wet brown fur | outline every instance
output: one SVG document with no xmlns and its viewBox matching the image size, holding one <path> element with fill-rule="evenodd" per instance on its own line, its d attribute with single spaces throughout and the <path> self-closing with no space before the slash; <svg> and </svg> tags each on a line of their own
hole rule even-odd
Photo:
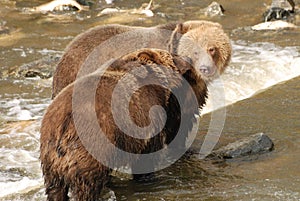
<svg viewBox="0 0 300 201">
<path fill-rule="evenodd" d="M 62 90 L 56 97 L 50 105 L 47 110 L 42 121 L 40 143 L 41 141 L 41 151 L 40 156 L 45 182 L 47 200 L 53 200 L 57 201 L 69 199 L 68 192 L 70 189 L 75 200 L 93 201 L 99 199 L 100 193 L 103 188 L 108 181 L 111 170 L 100 163 L 85 149 L 76 131 L 73 116 L 73 112 L 78 112 L 85 118 L 89 118 L 91 112 L 96 111 L 99 125 L 105 133 L 106 137 L 116 146 L 126 151 L 134 153 L 148 153 L 162 149 L 165 144 L 170 142 L 176 135 L 180 124 L 185 125 L 183 129 L 184 139 L 192 128 L 192 124 L 196 122 L 195 114 L 198 114 L 198 108 L 194 110 L 190 108 L 180 108 L 178 103 L 170 91 L 156 85 L 143 87 L 134 93 L 131 99 L 129 109 L 132 120 L 138 125 L 143 127 L 149 124 L 149 119 L 148 115 L 150 108 L 154 105 L 161 105 L 167 113 L 167 121 L 165 126 L 159 134 L 147 140 L 142 140 L 128 136 L 118 129 L 114 122 L 111 110 L 111 95 L 114 88 L 118 81 L 131 70 L 145 65 L 148 73 L 144 75 L 135 75 L 133 79 L 126 80 L 126 83 L 135 84 L 141 79 L 146 79 L 150 76 L 157 75 L 162 81 L 169 78 L 168 72 L 163 69 L 168 68 L 181 74 L 189 83 L 194 91 L 187 91 L 182 86 L 182 78 L 169 80 L 171 87 L 180 89 L 187 105 L 191 104 L 191 92 L 196 95 L 198 104 L 200 109 L 204 105 L 207 94 L 207 88 L 205 83 L 197 71 L 189 64 L 177 56 L 172 55 L 166 51 L 153 49 L 144 49 L 124 56 L 112 63 L 105 73 L 95 72 L 79 79 Z M 72 97 L 75 84 L 79 87 L 79 96 L 85 98 L 86 88 L 98 82 L 95 98 L 95 107 L 91 106 L 91 102 L 83 101 L 78 108 L 74 111 L 72 107 Z M 101 153 L 108 161 L 116 157 L 113 150 L 106 149 L 106 144 L 101 144 L 100 140 Z M 94 139 L 98 139 L 94 130 L 87 124 L 85 128 L 85 135 Z M 133 169 L 138 168 L 139 162 L 131 164 Z M 129 158 L 122 158 L 124 165 L 128 163 Z M 123 104 L 123 100 L 121 97 L 118 104 Z M 183 119 L 179 116 L 183 113 Z M 118 114 L 122 117 L 123 114 Z"/>
</svg>

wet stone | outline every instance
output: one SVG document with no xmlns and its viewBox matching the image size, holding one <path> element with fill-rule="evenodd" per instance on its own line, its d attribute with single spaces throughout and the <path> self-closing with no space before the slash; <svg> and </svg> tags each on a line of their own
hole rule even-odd
<svg viewBox="0 0 300 201">
<path fill-rule="evenodd" d="M 230 159 L 249 156 L 261 154 L 269 152 L 273 150 L 274 148 L 274 144 L 272 141 L 266 134 L 262 133 L 259 133 L 255 134 L 235 142 L 229 144 L 219 149 L 214 151 L 206 157 L 209 158 L 213 158 Z"/>
<path fill-rule="evenodd" d="M 22 72 L 23 71 L 19 72 L 25 76 L 23 77 L 28 77 L 26 78 L 33 77 L 40 77 L 42 79 L 46 79 L 52 77 L 52 72 L 50 72 L 46 70 L 42 71 L 44 70 L 33 70 L 35 69 L 26 71 Z"/>
<path fill-rule="evenodd" d="M 220 4 L 216 2 L 212 2 L 208 7 L 203 10 L 205 15 L 208 16 L 221 16 L 223 15 L 225 10 L 224 9 Z"/>
<path fill-rule="evenodd" d="M 284 9 L 285 10 L 294 11 L 295 6 L 295 2 L 292 0 L 273 0 L 271 4 L 271 8 L 275 8 L 275 7 Z"/>
<path fill-rule="evenodd" d="M 0 73 L 0 78 L 11 77 L 26 77 L 24 78 L 31 77 L 38 77 L 42 79 L 47 79 L 51 77 L 52 77 L 54 70 L 57 65 L 60 58 L 59 56 L 49 56 L 33 62 L 16 67 L 16 66 L 10 68 Z"/>
<path fill-rule="evenodd" d="M 269 9 L 263 14 L 265 22 L 275 20 L 287 20 L 291 17 L 293 16 L 295 8 L 295 4 L 293 0 L 273 0 Z"/>
<path fill-rule="evenodd" d="M 263 16 L 264 16 L 264 20 L 265 22 L 275 20 L 286 20 L 293 15 L 292 14 L 290 11 L 280 8 L 276 7 L 273 7 L 271 8 L 265 12 Z"/>
</svg>

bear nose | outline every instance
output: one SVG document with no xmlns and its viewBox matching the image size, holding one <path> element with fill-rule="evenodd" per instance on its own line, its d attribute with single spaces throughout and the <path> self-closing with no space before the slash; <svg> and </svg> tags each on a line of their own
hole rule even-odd
<svg viewBox="0 0 300 201">
<path fill-rule="evenodd" d="M 205 65 L 201 65 L 199 69 L 201 73 L 207 76 L 213 75 L 214 73 L 213 69 L 209 66 Z"/>
</svg>

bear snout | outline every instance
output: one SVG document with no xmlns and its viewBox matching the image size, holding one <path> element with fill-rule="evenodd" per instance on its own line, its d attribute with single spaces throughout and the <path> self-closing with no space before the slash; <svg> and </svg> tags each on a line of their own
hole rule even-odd
<svg viewBox="0 0 300 201">
<path fill-rule="evenodd" d="M 200 65 L 199 70 L 201 73 L 202 74 L 205 76 L 213 76 L 215 73 L 215 68 L 212 66 L 204 65 Z"/>
</svg>

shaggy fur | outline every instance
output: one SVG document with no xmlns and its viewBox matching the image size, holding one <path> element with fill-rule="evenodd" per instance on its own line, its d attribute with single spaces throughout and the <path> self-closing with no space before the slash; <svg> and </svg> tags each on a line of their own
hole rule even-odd
<svg viewBox="0 0 300 201">
<path fill-rule="evenodd" d="M 84 62 L 92 51 L 107 40 L 112 39 L 112 46 L 106 46 L 104 52 L 101 52 L 101 58 L 97 58 L 97 65 L 93 66 L 89 66 L 84 69 L 86 75 L 93 72 L 105 62 L 113 58 L 118 58 L 130 52 L 143 48 L 156 48 L 166 50 L 188 58 L 196 65 L 200 62 L 207 62 L 199 65 L 209 66 L 215 65 L 211 68 L 218 68 L 209 70 L 207 75 L 203 74 L 203 78 L 212 77 L 211 73 L 221 74 L 227 66 L 231 57 L 231 47 L 229 39 L 223 30 L 220 24 L 207 21 L 187 21 L 187 22 L 162 25 L 148 28 L 119 25 L 106 25 L 93 28 L 85 32 L 74 39 L 67 48 L 57 67 L 53 77 L 53 83 L 52 98 L 54 98 L 62 89 L 75 80 L 78 73 Z M 127 47 L 123 47 L 120 43 L 114 41 L 116 36 L 128 36 L 125 34 L 131 34 L 136 42 Z M 211 59 L 204 60 L 200 58 L 201 54 L 197 51 L 201 48 L 211 56 Z"/>
<path fill-rule="evenodd" d="M 40 142 L 41 142 L 40 155 L 46 190 L 47 200 L 64 201 L 69 199 L 68 193 L 70 189 L 75 200 L 95 201 L 99 199 L 101 190 L 109 180 L 110 169 L 99 162 L 87 151 L 77 133 L 72 113 L 79 113 L 84 118 L 89 118 L 91 113 L 95 110 L 98 122 L 106 137 L 116 146 L 125 151 L 133 153 L 150 153 L 161 149 L 175 138 L 180 125 L 184 125 L 183 132 L 185 139 L 196 121 L 195 116 L 205 103 L 207 92 L 207 87 L 198 70 L 181 58 L 163 50 L 151 49 L 144 49 L 124 56 L 113 62 L 104 74 L 97 71 L 77 80 L 63 89 L 56 97 L 48 108 L 42 121 Z M 172 89 L 178 89 L 182 94 L 187 105 L 191 105 L 191 92 L 196 95 L 199 108 L 194 109 L 189 108 L 180 108 L 175 96 L 168 90 L 157 85 L 150 85 L 142 87 L 134 93 L 130 100 L 129 108 L 131 120 L 141 127 L 149 125 L 149 110 L 154 105 L 160 105 L 165 109 L 167 116 L 167 121 L 160 133 L 149 139 L 137 139 L 123 133 L 116 125 L 112 116 L 111 99 L 112 93 L 119 80 L 128 74 L 130 70 L 139 68 L 142 66 L 146 67 L 148 73 L 141 75 L 133 75 L 133 78 L 126 80 L 126 83 L 136 85 L 143 79 L 148 79 L 152 76 L 157 76 L 159 80 L 163 81 L 167 79 Z M 81 103 L 79 108 L 72 109 L 72 97 L 75 84 L 79 87 L 80 97 L 85 97 L 88 87 L 98 82 L 95 94 L 95 106 L 86 100 Z M 107 149 L 107 144 L 100 142 L 101 152 L 106 159 L 110 160 L 118 158 L 113 150 Z M 87 123 L 84 135 L 92 139 L 98 139 L 95 132 Z M 175 79 L 169 79 L 168 71 L 163 69 L 170 69 L 182 75 Z M 183 77 L 187 80 L 193 90 L 188 90 L 182 86 Z M 139 168 L 140 161 L 136 161 L 132 164 L 132 169 Z M 128 162 L 129 158 L 121 158 L 125 166 Z M 125 104 L 120 96 L 118 104 Z M 119 114 L 123 119 L 124 114 Z"/>
</svg>

